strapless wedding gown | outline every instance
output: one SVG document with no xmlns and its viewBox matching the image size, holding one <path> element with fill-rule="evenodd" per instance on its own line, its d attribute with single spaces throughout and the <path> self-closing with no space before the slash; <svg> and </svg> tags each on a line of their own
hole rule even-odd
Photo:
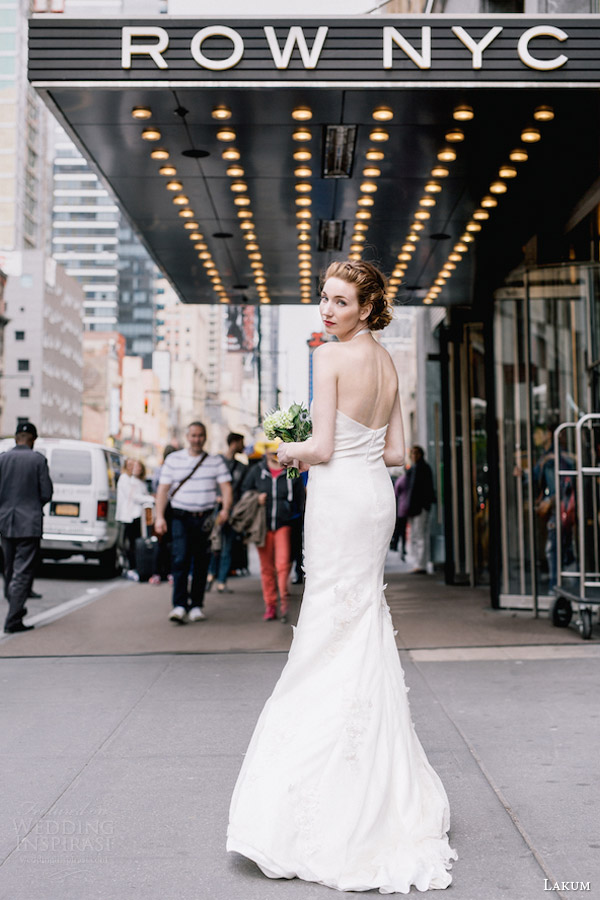
<svg viewBox="0 0 600 900">
<path fill-rule="evenodd" d="M 441 780 L 430 765 L 412 724 L 404 679 L 383 584 L 385 558 L 395 523 L 395 499 L 391 480 L 382 459 L 386 429 L 371 430 L 337 410 L 335 448 L 331 461 L 310 468 L 305 523 L 305 589 L 300 616 L 286 666 L 258 721 L 232 796 L 227 848 L 255 861 L 266 876 L 273 878 L 299 878 L 343 891 L 409 892 L 412 884 L 420 891 L 447 887 L 451 881 L 449 870 L 457 854 L 448 844 L 449 802 Z"/>
</svg>

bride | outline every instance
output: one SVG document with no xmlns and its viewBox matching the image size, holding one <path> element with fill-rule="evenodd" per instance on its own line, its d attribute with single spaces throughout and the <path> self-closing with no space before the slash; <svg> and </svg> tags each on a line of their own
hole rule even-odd
<svg viewBox="0 0 600 900">
<path fill-rule="evenodd" d="M 442 782 L 429 763 L 413 726 L 383 582 L 386 554 L 395 523 L 395 494 L 386 467 L 404 464 L 404 438 L 396 372 L 390 356 L 371 335 L 391 322 L 383 275 L 369 262 L 332 262 L 326 273 L 319 310 L 327 333 L 338 338 L 319 347 L 314 354 L 313 436 L 301 443 L 281 444 L 278 453 L 281 464 L 291 465 L 295 459 L 310 468 L 305 523 L 305 590 L 298 624 L 286 666 L 256 725 L 232 798 L 227 848 L 250 858 L 270 878 L 299 878 L 343 891 L 409 892 L 412 884 L 421 891 L 449 886 L 451 862 L 458 854 L 448 845 L 449 803 Z"/>
</svg>

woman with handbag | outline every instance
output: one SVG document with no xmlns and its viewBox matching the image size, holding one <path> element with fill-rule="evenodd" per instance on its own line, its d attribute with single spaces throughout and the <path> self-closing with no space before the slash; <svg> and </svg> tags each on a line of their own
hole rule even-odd
<svg viewBox="0 0 600 900">
<path fill-rule="evenodd" d="M 261 462 L 250 469 L 242 485 L 242 493 L 252 490 L 257 491 L 259 504 L 266 507 L 267 532 L 264 545 L 257 547 L 260 561 L 261 579 L 265 606 L 264 621 L 273 621 L 277 619 L 277 602 L 279 593 L 280 615 L 282 623 L 287 621 L 289 595 L 288 585 L 291 568 L 291 530 L 293 521 L 304 509 L 304 486 L 301 479 L 290 480 L 284 467 L 278 462 L 277 453 L 278 442 L 265 442 L 265 456 Z"/>
</svg>

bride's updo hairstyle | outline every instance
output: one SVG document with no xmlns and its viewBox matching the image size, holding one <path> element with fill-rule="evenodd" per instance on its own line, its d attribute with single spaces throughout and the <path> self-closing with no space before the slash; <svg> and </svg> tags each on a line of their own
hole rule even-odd
<svg viewBox="0 0 600 900">
<path fill-rule="evenodd" d="M 365 324 L 370 330 L 374 331 L 383 329 L 392 321 L 393 313 L 386 296 L 387 285 L 385 277 L 380 270 L 371 263 L 361 260 L 348 260 L 346 261 L 337 261 L 330 264 L 325 273 L 323 284 L 330 278 L 338 278 L 348 283 L 355 285 L 359 304 L 362 308 L 371 304 L 372 308 Z"/>
</svg>

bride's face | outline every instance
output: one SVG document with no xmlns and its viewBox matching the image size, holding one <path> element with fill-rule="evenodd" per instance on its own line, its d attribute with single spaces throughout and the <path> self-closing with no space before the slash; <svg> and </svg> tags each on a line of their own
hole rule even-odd
<svg viewBox="0 0 600 900">
<path fill-rule="evenodd" d="M 350 337 L 364 325 L 363 319 L 368 318 L 368 310 L 364 310 L 359 304 L 356 286 L 339 278 L 331 277 L 325 283 L 321 293 L 320 312 L 327 334 L 333 334 L 340 340 Z"/>
</svg>

